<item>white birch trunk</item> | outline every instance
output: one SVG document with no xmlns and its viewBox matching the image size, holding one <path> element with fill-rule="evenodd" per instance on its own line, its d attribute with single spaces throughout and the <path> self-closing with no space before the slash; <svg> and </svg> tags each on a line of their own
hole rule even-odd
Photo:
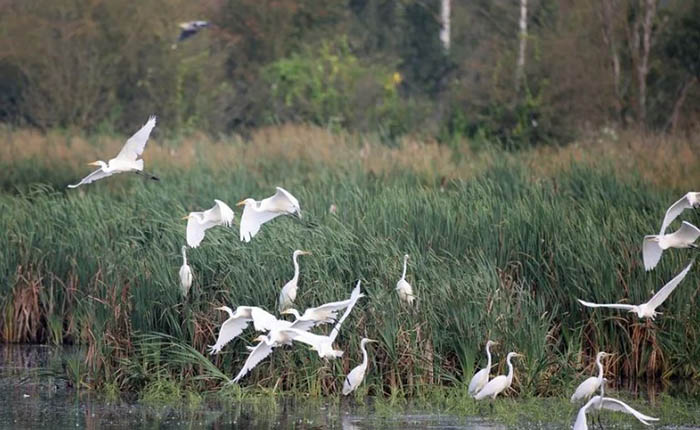
<svg viewBox="0 0 700 430">
<path fill-rule="evenodd" d="M 524 76 L 526 47 L 527 43 L 527 0 L 520 0 L 519 40 L 519 51 L 516 69 L 516 89 L 519 89 L 522 80 Z"/>
<path fill-rule="evenodd" d="M 440 39 L 446 52 L 450 50 L 450 14 L 451 0 L 441 0 L 441 24 Z"/>
</svg>

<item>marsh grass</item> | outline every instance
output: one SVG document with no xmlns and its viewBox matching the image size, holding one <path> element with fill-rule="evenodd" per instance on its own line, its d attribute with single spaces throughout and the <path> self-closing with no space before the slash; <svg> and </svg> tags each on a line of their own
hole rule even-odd
<svg viewBox="0 0 700 430">
<path fill-rule="evenodd" d="M 678 272 L 693 253 L 685 250 L 665 254 L 657 270 L 645 274 L 641 261 L 641 237 L 657 229 L 666 207 L 700 179 L 685 157 L 695 157 L 685 141 L 661 142 L 673 150 L 656 149 L 651 142 L 588 142 L 561 149 L 539 150 L 516 154 L 453 148 L 406 139 L 399 148 L 388 148 L 363 136 L 335 135 L 313 128 L 289 126 L 258 131 L 251 140 L 209 141 L 201 136 L 153 143 L 146 152 L 148 165 L 163 179 L 155 184 L 124 174 L 72 191 L 64 187 L 88 172 L 78 164 L 118 150 L 121 138 L 88 139 L 5 130 L 5 144 L 0 175 L 0 278 L 0 334 L 4 342 L 78 343 L 87 348 L 81 385 L 142 392 L 145 400 L 184 396 L 187 390 L 207 391 L 219 388 L 241 367 L 254 334 L 247 332 L 215 357 L 205 354 L 225 316 L 214 307 L 255 304 L 274 309 L 279 289 L 292 275 L 290 256 L 294 248 L 314 251 L 303 263 L 297 307 L 302 308 L 345 298 L 359 277 L 367 296 L 348 319 L 338 341 L 347 354 L 327 364 L 306 348 L 284 348 L 256 367 L 240 386 L 223 385 L 226 395 L 237 398 L 249 391 L 266 393 L 301 392 L 317 397 L 340 392 L 344 375 L 360 361 L 359 342 L 363 335 L 381 341 L 372 347 L 370 369 L 362 392 L 394 399 L 430 396 L 437 386 L 462 391 L 474 370 L 484 365 L 484 342 L 496 338 L 494 373 L 505 373 L 504 355 L 513 349 L 526 355 L 516 362 L 514 391 L 526 396 L 554 395 L 570 391 L 582 377 L 595 373 L 593 356 L 601 349 L 618 354 L 605 365 L 611 377 L 665 382 L 700 377 L 700 315 L 697 311 L 698 277 L 694 272 L 663 306 L 664 315 L 655 322 L 642 322 L 623 312 L 583 309 L 575 300 L 640 303 Z M 212 228 L 200 247 L 187 253 L 196 278 L 187 299 L 180 297 L 177 274 L 186 225 L 179 219 L 188 211 L 211 207 L 214 197 L 232 204 L 247 196 L 268 196 L 277 184 L 291 190 L 302 203 L 304 219 L 283 217 L 265 226 L 250 244 L 239 243 L 236 229 Z M 407 277 L 418 297 L 415 310 L 400 304 L 394 290 L 404 252 L 411 255 Z M 664 173 L 675 161 L 684 166 L 673 174 Z M 683 217 L 698 224 L 700 215 L 686 212 Z M 77 152 L 81 160 L 68 161 Z"/>
</svg>

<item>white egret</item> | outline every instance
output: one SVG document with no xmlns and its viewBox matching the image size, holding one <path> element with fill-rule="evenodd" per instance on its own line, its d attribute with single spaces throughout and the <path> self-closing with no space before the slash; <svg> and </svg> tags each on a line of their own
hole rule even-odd
<svg viewBox="0 0 700 430">
<path fill-rule="evenodd" d="M 337 319 L 337 315 L 339 311 L 348 307 L 353 303 L 354 299 L 352 298 L 341 301 L 330 302 L 314 308 L 307 308 L 301 316 L 296 309 L 290 308 L 280 313 L 285 314 L 290 314 L 294 315 L 297 321 L 304 321 L 311 322 L 315 326 L 328 323 L 334 323 Z"/>
<path fill-rule="evenodd" d="M 151 132 L 156 124 L 156 116 L 151 116 L 146 123 L 135 134 L 130 137 L 117 155 L 106 163 L 100 160 L 88 164 L 94 166 L 100 166 L 100 168 L 91 173 L 80 181 L 78 184 L 68 185 L 68 188 L 75 188 L 81 185 L 90 183 L 117 173 L 128 172 L 132 172 L 144 175 L 149 178 L 155 180 L 159 180 L 157 177 L 143 172 L 143 160 L 138 158 L 143 152 Z"/>
<path fill-rule="evenodd" d="M 668 209 L 664 217 L 659 235 L 664 235 L 666 229 L 685 209 L 696 208 L 700 208 L 700 192 L 689 192 L 670 207 Z"/>
<path fill-rule="evenodd" d="M 229 317 L 222 325 L 215 345 L 209 346 L 210 354 L 216 354 L 220 352 L 223 347 L 236 337 L 241 334 L 250 322 L 254 320 L 253 311 L 258 308 L 251 306 L 238 306 L 235 313 L 227 306 L 222 306 L 215 309 L 224 311 L 228 313 Z"/>
<path fill-rule="evenodd" d="M 187 263 L 187 259 L 186 252 L 187 247 L 183 245 L 181 249 L 182 253 L 183 263 L 179 271 L 180 283 L 182 295 L 186 297 L 191 286 L 192 285 L 193 277 L 192 271 L 190 267 Z"/>
<path fill-rule="evenodd" d="M 481 400 L 488 397 L 495 399 L 498 394 L 509 388 L 512 383 L 513 375 L 513 366 L 510 360 L 514 357 L 520 357 L 523 355 L 513 352 L 511 352 L 507 355 L 506 362 L 509 369 L 507 375 L 501 375 L 497 376 L 488 382 L 474 397 L 477 400 Z"/>
<path fill-rule="evenodd" d="M 260 229 L 261 225 L 281 215 L 289 214 L 290 215 L 296 214 L 301 219 L 301 212 L 298 200 L 287 191 L 280 187 L 276 187 L 277 191 L 274 195 L 260 201 L 249 198 L 243 200 L 237 203 L 237 206 L 245 205 L 240 222 L 240 241 L 249 242 L 257 234 Z"/>
<path fill-rule="evenodd" d="M 361 364 L 352 369 L 345 379 L 342 394 L 347 395 L 356 389 L 362 382 L 364 378 L 368 364 L 368 357 L 366 349 L 366 344 L 370 342 L 376 342 L 378 341 L 366 338 L 362 338 L 360 346 L 363 354 L 363 360 Z"/>
<path fill-rule="evenodd" d="M 412 287 L 405 279 L 407 267 L 407 263 L 409 256 L 407 253 L 404 257 L 403 267 L 403 271 L 401 279 L 397 282 L 396 289 L 398 293 L 400 300 L 412 305 L 415 299 Z"/>
<path fill-rule="evenodd" d="M 254 327 L 256 331 L 265 332 L 270 332 L 293 328 L 298 329 L 303 331 L 307 331 L 314 327 L 314 321 L 304 320 L 297 320 L 293 322 L 288 321 L 275 318 L 272 314 L 260 308 L 255 308 L 252 312 Z"/>
<path fill-rule="evenodd" d="M 643 258 L 645 269 L 648 271 L 653 269 L 658 263 L 662 255 L 663 251 L 669 248 L 698 248 L 694 243 L 700 236 L 700 229 L 684 220 L 681 226 L 676 232 L 670 234 L 650 235 L 645 236 L 643 242 Z"/>
<path fill-rule="evenodd" d="M 599 371 L 597 377 L 592 376 L 583 381 L 576 389 L 574 393 L 571 397 L 571 402 L 574 402 L 587 399 L 593 395 L 595 391 L 602 387 L 604 376 L 604 370 L 601 361 L 602 358 L 612 355 L 602 351 L 600 351 L 596 357 L 596 364 Z"/>
<path fill-rule="evenodd" d="M 670 281 L 647 302 L 640 305 L 614 304 L 597 304 L 584 301 L 579 299 L 578 301 L 584 306 L 596 308 L 597 307 L 603 307 L 627 310 L 629 312 L 637 313 L 639 318 L 651 318 L 653 321 L 657 313 L 656 308 L 662 304 L 685 277 L 693 264 L 692 260 L 688 266 Z"/>
<path fill-rule="evenodd" d="M 586 415 L 587 410 L 592 406 L 598 409 L 606 409 L 626 413 L 632 415 L 645 425 L 650 425 L 649 421 L 658 421 L 658 418 L 651 417 L 643 414 L 630 407 L 630 406 L 619 400 L 613 398 L 596 395 L 589 400 L 579 411 L 572 430 L 588 430 Z"/>
<path fill-rule="evenodd" d="M 493 341 L 488 340 L 486 344 L 487 366 L 476 373 L 471 380 L 468 389 L 468 395 L 474 396 L 488 383 L 490 371 L 492 364 L 492 359 L 490 351 L 490 347 L 498 343 Z"/>
<path fill-rule="evenodd" d="M 188 219 L 186 230 L 186 237 L 188 245 L 193 248 L 198 247 L 205 235 L 206 230 L 218 225 L 231 226 L 234 218 L 234 213 L 228 205 L 219 200 L 215 199 L 215 204 L 212 208 L 205 211 L 195 212 L 191 212 L 182 219 Z"/>
<path fill-rule="evenodd" d="M 352 310 L 358 299 L 365 296 L 360 293 L 360 280 L 351 294 L 351 302 L 348 306 L 345 312 L 335 325 L 330 335 L 326 336 L 305 332 L 298 329 L 292 329 L 288 330 L 296 333 L 297 335 L 293 340 L 311 345 L 313 350 L 317 351 L 320 358 L 338 358 L 343 355 L 343 351 L 333 349 L 333 343 L 338 335 L 342 324 Z"/>
<path fill-rule="evenodd" d="M 278 306 L 280 313 L 292 306 L 297 295 L 299 272 L 299 265 L 297 259 L 299 255 L 311 255 L 311 252 L 299 250 L 295 250 L 293 254 L 294 275 L 293 278 L 284 285 L 280 293 Z"/>
<path fill-rule="evenodd" d="M 210 22 L 202 20 L 183 22 L 179 24 L 181 32 L 177 41 L 179 42 L 188 38 L 194 35 L 202 29 L 210 26 Z"/>
</svg>

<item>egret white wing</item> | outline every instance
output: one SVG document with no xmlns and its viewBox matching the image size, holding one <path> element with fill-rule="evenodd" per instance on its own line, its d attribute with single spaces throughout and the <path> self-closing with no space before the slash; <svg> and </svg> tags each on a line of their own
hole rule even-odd
<svg viewBox="0 0 700 430">
<path fill-rule="evenodd" d="M 195 217 L 189 216 L 186 229 L 186 239 L 188 246 L 194 248 L 198 247 L 201 242 L 204 238 L 208 223 L 200 223 Z"/>
<path fill-rule="evenodd" d="M 468 390 L 468 394 L 472 396 L 482 389 L 488 382 L 488 378 L 490 369 L 485 368 L 478 371 L 472 378 L 469 385 Z"/>
<path fill-rule="evenodd" d="M 246 205 L 241 216 L 240 223 L 240 240 L 243 241 L 248 242 L 259 232 L 261 225 L 283 214 L 280 212 L 276 212 L 256 210 L 248 205 Z"/>
<path fill-rule="evenodd" d="M 364 366 L 359 365 L 350 371 L 345 380 L 342 392 L 343 395 L 347 395 L 351 393 L 359 384 L 364 378 L 365 370 Z"/>
<path fill-rule="evenodd" d="M 691 268 L 694 261 L 691 261 L 686 268 L 677 275 L 670 281 L 650 299 L 647 303 L 651 307 L 655 308 L 662 304 L 685 277 Z"/>
<path fill-rule="evenodd" d="M 290 193 L 281 187 L 276 187 L 276 193 L 272 196 L 262 200 L 260 203 L 260 208 L 264 210 L 270 210 L 276 212 L 284 211 L 283 212 L 293 213 L 300 208 L 298 200 Z"/>
<path fill-rule="evenodd" d="M 255 307 L 251 309 L 251 313 L 255 330 L 264 332 L 273 330 L 279 328 L 280 323 L 283 320 L 279 320 L 271 314 L 263 309 Z M 287 321 L 283 321 L 291 324 Z"/>
<path fill-rule="evenodd" d="M 661 257 L 663 250 L 656 241 L 652 240 L 653 236 L 645 236 L 643 243 L 643 258 L 645 269 L 648 271 L 653 269 L 658 263 Z"/>
<path fill-rule="evenodd" d="M 218 209 L 219 213 L 218 214 L 218 218 L 220 218 L 220 222 L 224 225 L 228 227 L 232 225 L 234 217 L 234 213 L 232 209 L 225 203 L 215 198 L 216 207 L 209 210 Z"/>
<path fill-rule="evenodd" d="M 690 203 L 688 197 L 688 193 L 668 208 L 663 220 L 661 229 L 659 234 L 663 235 L 668 227 L 684 210 L 693 207 Z"/>
<path fill-rule="evenodd" d="M 138 157 L 138 156 L 142 154 L 151 132 L 156 124 L 156 116 L 150 116 L 147 122 L 133 135 L 129 138 L 119 153 L 116 158 L 135 161 Z"/>
<path fill-rule="evenodd" d="M 110 172 L 104 172 L 101 167 L 88 175 L 79 182 L 78 184 L 68 185 L 68 188 L 75 188 L 79 186 L 84 184 L 88 184 L 103 178 L 113 175 L 116 171 Z"/>
<path fill-rule="evenodd" d="M 683 221 L 681 227 L 675 232 L 671 234 L 674 238 L 680 241 L 688 243 L 692 243 L 696 241 L 700 236 L 700 230 L 695 226 L 687 221 Z"/>
<path fill-rule="evenodd" d="M 239 336 L 246 327 L 250 321 L 250 319 L 242 318 L 230 318 L 222 324 L 216 343 L 210 347 L 210 354 L 218 354 L 224 346 L 236 337 Z"/>
<path fill-rule="evenodd" d="M 634 305 L 620 304 L 597 304 L 577 299 L 582 305 L 589 307 L 602 307 L 619 309 L 630 310 L 635 309 L 638 307 Z"/>
<path fill-rule="evenodd" d="M 634 409 L 628 405 L 621 401 L 613 398 L 607 397 L 603 397 L 601 402 L 600 407 L 610 410 L 622 412 L 633 415 L 636 418 L 645 424 L 648 425 L 647 421 L 658 421 L 659 419 L 645 415 Z"/>
<path fill-rule="evenodd" d="M 257 345 L 250 353 L 243 366 L 236 377 L 231 382 L 236 383 L 242 378 L 246 375 L 258 364 L 268 356 L 270 355 L 273 349 L 271 345 L 269 345 L 264 341 L 260 341 Z"/>
<path fill-rule="evenodd" d="M 346 309 L 345 312 L 335 325 L 329 336 L 330 342 L 333 343 L 339 333 L 342 324 L 354 307 L 359 298 L 364 297 L 364 295 L 360 293 L 361 280 L 358 280 L 356 286 L 351 294 L 350 303 Z"/>
</svg>

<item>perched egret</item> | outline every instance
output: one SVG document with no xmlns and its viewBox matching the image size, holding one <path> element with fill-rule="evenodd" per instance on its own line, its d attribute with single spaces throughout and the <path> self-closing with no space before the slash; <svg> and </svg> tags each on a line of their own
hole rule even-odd
<svg viewBox="0 0 700 430">
<path fill-rule="evenodd" d="M 494 378 L 487 383 L 474 397 L 477 400 L 481 400 L 488 397 L 495 399 L 498 394 L 509 388 L 512 383 L 513 375 L 513 366 L 510 360 L 514 357 L 520 357 L 523 355 L 513 352 L 511 352 L 507 355 L 506 362 L 509 369 L 507 375 L 500 375 Z"/>
<path fill-rule="evenodd" d="M 398 293 L 400 300 L 412 305 L 415 299 L 412 287 L 405 279 L 407 267 L 407 263 L 409 256 L 407 253 L 404 257 L 403 267 L 403 271 L 401 279 L 397 282 L 396 289 Z"/>
<path fill-rule="evenodd" d="M 182 245 L 182 253 L 183 263 L 179 271 L 180 283 L 182 295 L 186 297 L 191 286 L 192 285 L 193 277 L 192 271 L 190 267 L 187 263 L 187 259 L 186 252 L 187 247 Z"/>
<path fill-rule="evenodd" d="M 490 371 L 492 364 L 492 359 L 490 351 L 490 347 L 498 343 L 493 341 L 488 340 L 486 344 L 487 366 L 476 373 L 471 380 L 468 389 L 468 395 L 474 396 L 488 383 Z"/>
<path fill-rule="evenodd" d="M 613 398 L 596 395 L 589 400 L 579 411 L 574 425 L 572 430 L 588 430 L 586 415 L 587 410 L 591 407 L 595 407 L 597 409 L 606 409 L 631 414 L 641 422 L 646 425 L 650 425 L 649 421 L 658 421 L 658 418 L 655 418 L 642 414 L 621 401 Z"/>
<path fill-rule="evenodd" d="M 301 219 L 301 212 L 298 200 L 287 191 L 280 187 L 276 187 L 277 191 L 274 195 L 260 201 L 248 198 L 237 203 L 238 206 L 244 205 L 244 209 L 240 221 L 240 241 L 249 242 L 257 234 L 260 229 L 261 225 L 281 215 L 290 214 L 297 214 Z"/>
<path fill-rule="evenodd" d="M 684 220 L 680 228 L 675 232 L 670 234 L 650 235 L 645 236 L 643 242 L 643 257 L 645 269 L 648 271 L 653 269 L 658 263 L 662 255 L 663 251 L 669 248 L 698 248 L 694 243 L 700 236 L 700 229 Z"/>
<path fill-rule="evenodd" d="M 299 255 L 311 255 L 311 252 L 299 250 L 295 250 L 293 254 L 294 275 L 293 278 L 284 285 L 280 293 L 279 300 L 279 311 L 281 312 L 291 307 L 292 306 L 297 294 L 299 273 L 299 265 L 297 259 Z"/>
<path fill-rule="evenodd" d="M 186 231 L 186 237 L 188 245 L 194 248 L 198 247 L 205 235 L 206 230 L 218 225 L 231 226 L 234 218 L 234 213 L 229 206 L 219 200 L 215 199 L 215 206 L 205 211 L 195 212 L 191 212 L 182 219 L 188 219 Z"/>
<path fill-rule="evenodd" d="M 343 395 L 348 395 L 358 387 L 363 382 L 368 364 L 368 357 L 366 349 L 366 344 L 370 342 L 376 342 L 378 341 L 366 338 L 362 338 L 360 346 L 363 354 L 363 359 L 362 363 L 350 371 L 345 380 L 342 392 Z"/>
<path fill-rule="evenodd" d="M 210 354 L 216 354 L 220 352 L 222 348 L 241 333 L 253 319 L 253 311 L 257 307 L 245 306 L 238 306 L 235 313 L 227 306 L 222 306 L 215 309 L 224 311 L 228 313 L 229 317 L 222 325 L 215 345 L 209 347 L 210 351 Z"/>
<path fill-rule="evenodd" d="M 337 319 L 337 315 L 339 311 L 346 308 L 355 302 L 352 297 L 342 301 L 330 302 L 314 308 L 307 308 L 301 316 L 296 309 L 290 308 L 280 313 L 285 314 L 290 314 L 294 315 L 297 321 L 305 321 L 310 322 L 315 326 L 328 323 L 334 323 Z"/>
<path fill-rule="evenodd" d="M 576 389 L 574 393 L 571 397 L 571 402 L 574 402 L 587 399 L 593 395 L 595 391 L 602 387 L 604 376 L 604 370 L 601 361 L 602 358 L 612 355 L 602 351 L 597 354 L 596 362 L 599 372 L 597 377 L 590 377 L 583 381 Z"/>
<path fill-rule="evenodd" d="M 667 228 L 685 209 L 696 208 L 700 208 L 700 192 L 688 192 L 668 209 L 663 220 L 661 229 L 659 234 L 660 236 L 664 235 Z"/>
<path fill-rule="evenodd" d="M 210 22 L 202 20 L 183 22 L 179 24 L 181 32 L 178 38 L 177 42 L 180 42 L 198 33 L 201 29 L 209 27 L 211 25 Z"/>
<path fill-rule="evenodd" d="M 614 304 L 597 304 L 584 301 L 579 299 L 578 301 L 585 306 L 590 307 L 602 307 L 629 310 L 627 311 L 637 313 L 639 318 L 651 318 L 653 321 L 657 313 L 656 308 L 662 304 L 685 277 L 693 264 L 692 260 L 688 266 L 670 281 L 647 302 L 640 305 Z"/>
<path fill-rule="evenodd" d="M 305 332 L 298 329 L 292 329 L 288 330 L 296 333 L 294 340 L 300 342 L 308 344 L 318 353 L 320 358 L 338 358 L 343 355 L 343 351 L 334 349 L 332 345 L 338 335 L 342 324 L 352 310 L 359 298 L 364 297 L 360 292 L 360 280 L 351 294 L 351 302 L 348 306 L 345 312 L 335 325 L 330 335 L 326 336 Z"/>
<path fill-rule="evenodd" d="M 149 178 L 155 180 L 159 180 L 157 177 L 143 172 L 143 160 L 138 158 L 143 152 L 151 132 L 156 123 L 156 116 L 151 116 L 143 127 L 129 138 L 116 157 L 112 158 L 106 163 L 100 160 L 88 164 L 94 166 L 100 166 L 100 168 L 91 173 L 80 181 L 78 184 L 68 185 L 68 188 L 75 188 L 81 185 L 90 183 L 117 173 L 126 172 L 132 172 L 144 175 Z"/>
</svg>

